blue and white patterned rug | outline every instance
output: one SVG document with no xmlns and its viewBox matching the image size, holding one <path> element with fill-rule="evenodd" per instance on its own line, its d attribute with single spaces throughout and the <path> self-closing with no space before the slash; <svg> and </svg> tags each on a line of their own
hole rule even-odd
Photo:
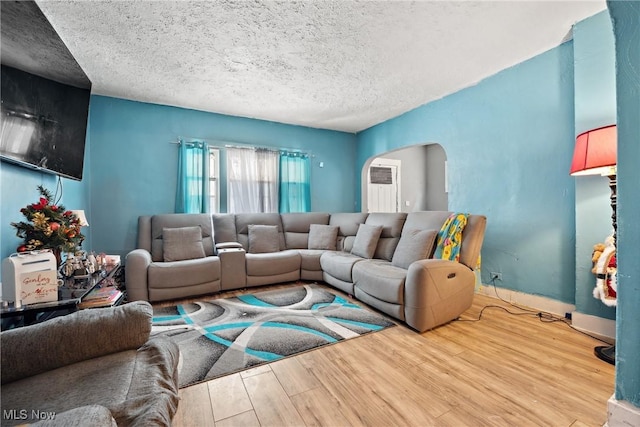
<svg viewBox="0 0 640 427">
<path fill-rule="evenodd" d="M 180 388 L 253 367 L 322 346 L 387 328 L 396 324 L 381 316 L 318 287 L 305 285 L 256 293 L 225 299 L 217 299 L 167 307 L 154 307 L 152 335 L 165 335 L 179 345 L 181 353 L 179 372 Z"/>
</svg>

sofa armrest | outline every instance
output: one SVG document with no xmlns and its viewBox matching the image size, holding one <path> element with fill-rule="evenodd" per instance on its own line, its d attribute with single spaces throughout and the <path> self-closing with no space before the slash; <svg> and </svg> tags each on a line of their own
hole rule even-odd
<svg viewBox="0 0 640 427">
<path fill-rule="evenodd" d="M 4 331 L 0 334 L 1 356 L 1 380 L 3 384 L 82 361 L 126 350 L 138 349 L 149 339 L 153 313 L 151 305 L 147 302 L 139 301 L 112 308 L 103 308 L 82 310 L 69 315 L 55 318 L 39 324 Z"/>
<path fill-rule="evenodd" d="M 148 288 L 148 268 L 152 261 L 151 254 L 147 250 L 141 249 L 135 249 L 127 254 L 125 261 L 125 284 L 127 292 L 127 297 L 129 301 L 139 301 L 137 300 L 149 301 Z"/>
<path fill-rule="evenodd" d="M 421 332 L 443 324 L 456 318 L 471 306 L 473 300 L 475 285 L 475 274 L 466 265 L 453 261 L 434 259 L 415 261 L 409 267 L 405 284 L 405 320 L 408 325 Z"/>
<path fill-rule="evenodd" d="M 243 249 L 243 247 L 241 243 L 237 242 L 220 242 L 222 243 L 217 243 L 215 246 L 215 250 L 216 254 L 219 254 L 221 250 L 230 249 Z"/>
<path fill-rule="evenodd" d="M 221 290 L 240 289 L 246 287 L 247 282 L 246 263 L 246 254 L 244 249 L 241 247 L 239 248 L 222 248 L 218 250 L 218 255 L 220 259 L 221 273 Z"/>
</svg>

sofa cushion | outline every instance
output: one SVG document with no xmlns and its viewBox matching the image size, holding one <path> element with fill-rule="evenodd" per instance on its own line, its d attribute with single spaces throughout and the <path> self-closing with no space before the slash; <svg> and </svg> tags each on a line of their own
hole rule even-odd
<svg viewBox="0 0 640 427">
<path fill-rule="evenodd" d="M 378 299 L 389 303 L 400 304 L 404 304 L 404 285 L 407 274 L 407 270 L 393 266 L 390 262 L 382 260 L 365 260 L 354 265 L 353 272 L 353 277 L 354 287 Z"/>
<path fill-rule="evenodd" d="M 236 239 L 237 242 L 241 243 L 245 250 L 249 253 L 249 244 L 248 231 L 249 225 L 269 225 L 276 226 L 278 231 L 279 250 L 286 250 L 286 246 L 281 217 L 280 213 L 244 213 L 240 214 L 235 214 L 236 232 L 237 232 Z"/>
<path fill-rule="evenodd" d="M 41 411 L 60 413 L 80 406 L 99 405 L 107 407 L 119 425 L 170 425 L 178 404 L 177 370 L 179 350 L 176 344 L 165 338 L 153 338 L 137 350 L 127 350 L 80 362 L 7 384 L 2 385 L 2 410 L 29 408 L 36 408 Z M 22 424 L 32 420 L 16 420 L 16 423 Z M 83 346 L 73 346 L 74 350 Z"/>
<path fill-rule="evenodd" d="M 363 258 L 349 253 L 328 251 L 321 255 L 320 262 L 323 272 L 344 282 L 353 282 L 352 277 L 352 270 L 354 265 L 358 262 L 363 261 Z"/>
<path fill-rule="evenodd" d="M 373 257 L 377 246 L 378 241 L 382 232 L 383 228 L 382 226 L 374 226 L 365 224 L 361 224 L 358 229 L 353 246 L 351 250 L 351 254 L 369 259 Z"/>
<path fill-rule="evenodd" d="M 338 226 L 339 230 L 337 241 L 337 250 L 349 252 L 352 248 L 356 233 L 360 224 L 365 223 L 368 213 L 332 213 L 329 220 L 329 225 Z"/>
<path fill-rule="evenodd" d="M 151 331 L 152 307 L 148 302 L 137 301 L 111 308 L 99 308 L 79 311 L 70 315 L 58 317 L 38 324 L 4 331 L 0 334 L 2 377 L 2 399 L 4 404 L 5 394 L 4 384 L 41 373 L 113 352 L 123 351 L 137 348 L 146 342 Z M 83 345 L 77 346 L 78 337 L 82 337 Z M 119 330 L 118 336 L 113 336 L 113 330 Z M 126 324 L 126 328 L 121 327 Z"/>
<path fill-rule="evenodd" d="M 215 245 L 226 242 L 237 242 L 236 221 L 234 214 L 213 214 L 212 219 L 215 243 Z"/>
<path fill-rule="evenodd" d="M 379 225 L 383 227 L 373 258 L 391 261 L 397 245 L 401 236 L 407 214 L 403 212 L 377 212 L 375 213 L 370 213 L 367 218 L 365 224 L 375 226 Z"/>
<path fill-rule="evenodd" d="M 312 271 L 323 271 L 320 262 L 321 255 L 327 251 L 324 250 L 302 249 L 298 250 L 302 261 L 300 266 L 301 270 Z"/>
<path fill-rule="evenodd" d="M 296 250 L 287 250 L 268 253 L 262 253 L 256 254 L 250 253 L 246 254 L 246 271 L 248 276 L 273 276 L 292 272 L 300 269 L 300 253 Z"/>
<path fill-rule="evenodd" d="M 336 250 L 337 236 L 338 235 L 339 227 L 335 226 L 315 224 L 311 224 L 309 234 L 308 249 Z"/>
<path fill-rule="evenodd" d="M 274 225 L 248 225 L 249 248 L 248 252 L 256 254 L 261 253 L 265 253 L 278 252 L 280 249 L 278 233 L 277 227 Z"/>
<path fill-rule="evenodd" d="M 200 226 L 190 226 L 192 227 L 169 228 L 164 228 L 162 240 L 163 242 L 163 258 L 165 262 L 178 261 L 201 258 L 205 258 L 205 253 L 202 241 L 202 232 Z"/>
<path fill-rule="evenodd" d="M 190 286 L 219 281 L 221 273 L 220 260 L 218 257 L 208 257 L 200 259 L 187 260 L 176 262 L 152 262 L 148 268 L 148 281 L 151 288 L 178 288 L 186 286 Z"/>
<path fill-rule="evenodd" d="M 2 385 L 2 410 L 30 408 L 36 408 L 41 411 L 57 413 L 67 411 L 80 406 L 93 405 L 101 405 L 107 407 L 116 406 L 126 399 L 135 367 L 137 350 L 127 350 L 83 361 Z M 35 421 L 30 419 L 15 424 L 25 423 Z M 83 346 L 77 343 L 76 348 Z M 5 425 L 14 425 L 13 422 Z"/>
<path fill-rule="evenodd" d="M 309 233 L 311 224 L 327 225 L 329 221 L 329 214 L 318 212 L 306 212 L 304 213 L 283 213 L 280 215 L 287 249 L 307 249 L 308 245 Z"/>
<path fill-rule="evenodd" d="M 392 265 L 398 267 L 406 269 L 415 261 L 429 258 L 433 250 L 435 240 L 438 230 L 407 230 L 402 235 L 394 253 L 392 260 Z"/>
</svg>

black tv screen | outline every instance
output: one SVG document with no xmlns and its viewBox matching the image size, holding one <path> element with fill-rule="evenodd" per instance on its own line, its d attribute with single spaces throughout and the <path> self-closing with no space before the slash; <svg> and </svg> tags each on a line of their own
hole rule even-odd
<svg viewBox="0 0 640 427">
<path fill-rule="evenodd" d="M 2 124 L 0 142 L 0 157 L 5 160 L 78 180 L 82 180 L 86 132 L 90 98 L 90 89 L 83 89 L 45 78 L 7 66 L 1 65 L 1 112 Z"/>
</svg>

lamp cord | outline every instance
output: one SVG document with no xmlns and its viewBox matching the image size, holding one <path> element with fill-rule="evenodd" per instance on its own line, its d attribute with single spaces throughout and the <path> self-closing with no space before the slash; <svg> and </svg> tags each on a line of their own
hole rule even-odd
<svg viewBox="0 0 640 427">
<path fill-rule="evenodd" d="M 562 318 L 559 317 L 547 312 L 529 309 L 529 308 L 520 306 L 504 299 L 498 294 L 497 287 L 495 283 L 496 278 L 495 277 L 491 279 L 491 285 L 493 286 L 496 297 L 502 301 L 521 311 L 522 312 L 512 312 L 507 308 L 502 306 L 489 304 L 483 307 L 480 311 L 477 319 L 465 319 L 457 318 L 456 321 L 463 322 L 476 322 L 480 321 L 485 310 L 491 308 L 501 309 L 511 315 L 521 315 L 537 317 L 542 323 L 549 323 L 562 322 L 575 331 L 601 342 L 610 345 L 610 343 L 600 338 L 578 329 L 571 324 L 568 319 Z"/>
</svg>

